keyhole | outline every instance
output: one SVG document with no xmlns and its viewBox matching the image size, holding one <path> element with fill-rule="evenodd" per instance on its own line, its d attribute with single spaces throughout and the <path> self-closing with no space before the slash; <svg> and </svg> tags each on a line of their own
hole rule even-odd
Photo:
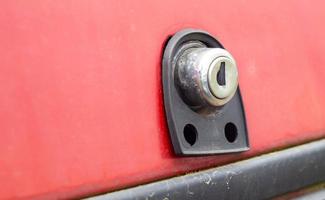
<svg viewBox="0 0 325 200">
<path fill-rule="evenodd" d="M 219 72 L 218 70 L 217 76 L 217 80 L 218 84 L 222 86 L 226 85 L 225 70 L 225 62 L 221 62 Z"/>
</svg>

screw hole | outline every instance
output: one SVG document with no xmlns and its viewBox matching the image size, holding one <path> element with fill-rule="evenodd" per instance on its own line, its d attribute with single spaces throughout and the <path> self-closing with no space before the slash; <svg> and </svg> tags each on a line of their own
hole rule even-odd
<svg viewBox="0 0 325 200">
<path fill-rule="evenodd" d="M 183 133 L 186 141 L 192 146 L 196 143 L 198 133 L 197 135 L 197 129 L 192 124 L 188 124 L 184 126 Z"/>
<path fill-rule="evenodd" d="M 236 125 L 230 122 L 226 124 L 224 130 L 225 136 L 228 142 L 233 143 L 237 138 L 238 134 Z"/>
</svg>

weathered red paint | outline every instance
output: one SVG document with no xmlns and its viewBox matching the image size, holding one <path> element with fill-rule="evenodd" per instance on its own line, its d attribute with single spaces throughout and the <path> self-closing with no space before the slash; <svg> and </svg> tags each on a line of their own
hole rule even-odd
<svg viewBox="0 0 325 200">
<path fill-rule="evenodd" d="M 61 1 L 46 1 L 42 0 L 22 1 L 0 1 L 0 131 L 0 198 L 65 198 L 85 196 L 159 179 L 194 170 L 218 165 L 324 136 L 325 126 L 325 92 L 324 88 L 325 72 L 325 25 L 325 2 L 320 0 L 311 2 L 307 0 L 277 1 L 268 2 L 256 0 L 248 1 L 185 0 L 179 1 L 103 1 L 99 0 Z M 165 40 L 176 31 L 188 27 L 192 27 L 207 30 L 218 38 L 237 60 L 240 76 L 240 84 L 246 111 L 251 148 L 248 153 L 203 157 L 176 158 L 173 154 L 167 132 L 163 108 L 160 72 L 160 62 Z"/>
</svg>

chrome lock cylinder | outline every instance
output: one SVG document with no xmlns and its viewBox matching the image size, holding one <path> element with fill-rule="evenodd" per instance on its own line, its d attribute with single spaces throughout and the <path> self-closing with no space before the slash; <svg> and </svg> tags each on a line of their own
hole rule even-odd
<svg viewBox="0 0 325 200">
<path fill-rule="evenodd" d="M 198 43 L 196 48 L 191 47 L 188 49 L 182 51 L 179 56 L 175 68 L 175 80 L 185 100 L 192 108 L 197 109 L 204 107 L 217 107 L 222 106 L 229 102 L 236 92 L 238 84 L 238 73 L 235 60 L 229 52 L 222 48 L 208 48 L 201 44 L 201 47 Z"/>
</svg>

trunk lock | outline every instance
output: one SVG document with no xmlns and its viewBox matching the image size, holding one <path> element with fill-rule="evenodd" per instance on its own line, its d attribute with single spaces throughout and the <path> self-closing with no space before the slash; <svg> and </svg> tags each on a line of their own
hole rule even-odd
<svg viewBox="0 0 325 200">
<path fill-rule="evenodd" d="M 230 53 L 213 37 L 208 33 L 204 31 L 191 29 L 185 29 L 175 34 L 168 42 L 164 51 L 162 66 L 162 76 L 163 84 L 164 102 L 169 132 L 175 153 L 178 155 L 202 155 L 245 151 L 249 149 L 248 137 L 244 109 L 238 84 L 238 73 L 236 61 Z"/>
<path fill-rule="evenodd" d="M 185 100 L 192 108 L 197 109 L 207 106 L 215 107 L 224 105 L 231 100 L 237 90 L 238 82 L 238 73 L 236 63 L 234 59 L 229 52 L 222 48 L 208 48 L 202 44 L 198 44 L 199 48 L 193 48 L 193 43 L 190 44 L 186 50 L 181 50 L 176 66 L 175 75 L 177 85 L 185 98 Z"/>
</svg>

